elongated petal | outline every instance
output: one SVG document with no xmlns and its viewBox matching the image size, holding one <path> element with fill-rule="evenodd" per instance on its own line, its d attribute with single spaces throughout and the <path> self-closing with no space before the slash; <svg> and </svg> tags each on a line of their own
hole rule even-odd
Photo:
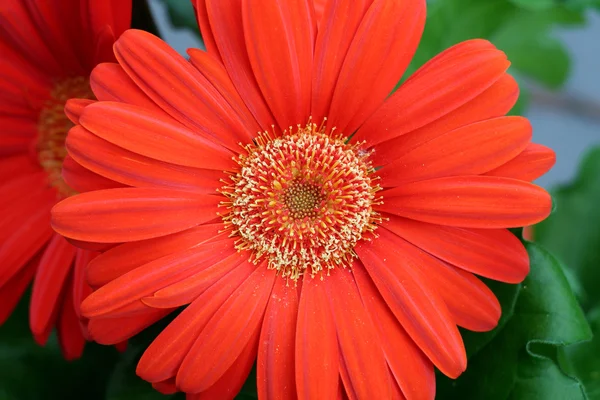
<svg viewBox="0 0 600 400">
<path fill-rule="evenodd" d="M 139 376 L 151 382 L 157 382 L 175 376 L 181 364 L 202 330 L 217 311 L 239 287 L 257 268 L 253 263 L 247 262 L 240 266 L 238 270 L 231 273 L 213 285 L 194 301 L 161 332 L 144 353 L 139 362 L 136 371 Z"/>
<path fill-rule="evenodd" d="M 77 249 L 74 262 L 73 281 L 73 298 L 74 308 L 77 318 L 82 319 L 81 310 L 81 302 L 92 292 L 92 288 L 87 283 L 85 277 L 85 271 L 87 268 L 90 261 L 96 257 L 99 253 L 81 249 Z"/>
<path fill-rule="evenodd" d="M 264 131 L 270 131 L 276 122 L 262 95 L 251 66 L 246 47 L 242 14 L 242 0 L 202 0 L 197 3 L 205 3 L 210 27 L 224 65 L 232 81 L 241 97 L 245 100 L 247 106 Z"/>
<path fill-rule="evenodd" d="M 526 149 L 516 157 L 495 169 L 486 173 L 486 175 L 493 176 L 498 176 L 512 178 L 527 181 L 532 181 L 540 177 L 550 170 L 554 165 L 556 161 L 556 155 L 553 150 L 545 146 L 533 143 L 530 143 Z"/>
<path fill-rule="evenodd" d="M 134 269 L 170 254 L 176 253 L 194 247 L 214 238 L 223 227 L 222 223 L 197 226 L 185 231 L 162 237 L 122 244 L 106 251 L 90 262 L 87 271 L 87 281 L 94 287 L 100 287 Z"/>
<path fill-rule="evenodd" d="M 358 131 L 353 139 L 358 141 L 367 140 L 370 145 L 380 143 L 424 126 L 458 108 L 490 87 L 502 76 L 509 66 L 505 54 L 498 50 L 489 42 L 477 39 L 461 43 L 450 48 L 429 61 L 407 80 L 369 119 Z"/>
<path fill-rule="evenodd" d="M 126 185 L 137 187 L 146 187 L 169 188 L 207 194 L 216 194 L 216 189 L 223 185 L 219 180 L 224 176 L 222 170 L 193 168 L 156 160 L 124 149 L 105 140 L 93 134 L 81 126 L 76 126 L 70 130 L 66 143 L 66 148 L 74 161 L 88 170 L 105 178 Z"/>
<path fill-rule="evenodd" d="M 366 12 L 374 0 L 337 0 L 327 2 L 320 0 L 314 3 L 317 21 L 322 20 L 318 30 L 315 47 L 315 58 L 313 67 L 312 98 L 311 115 L 318 125 L 328 114 L 335 87 L 346 55 L 356 32 Z"/>
<path fill-rule="evenodd" d="M 163 318 L 175 309 L 157 309 L 147 308 L 145 311 L 133 316 L 120 317 L 116 318 L 95 318 L 90 320 L 88 324 L 88 329 L 90 337 L 95 341 L 101 344 L 108 345 L 114 345 L 129 339 L 149 326 Z"/>
<path fill-rule="evenodd" d="M 84 167 L 67 154 L 63 162 L 62 177 L 67 185 L 74 190 L 80 193 L 97 190 L 125 187 L 125 185 L 121 183 L 113 181 L 103 176 L 97 174 Z M 71 129 L 78 129 L 75 127 Z"/>
<path fill-rule="evenodd" d="M 298 315 L 298 289 L 281 278 L 276 280 L 265 314 L 260 336 L 257 365 L 257 392 L 261 399 L 269 400 L 273 399 L 290 400 L 297 400 L 296 393 L 294 359 L 296 347 L 296 330 Z"/>
<path fill-rule="evenodd" d="M 470 175 L 477 175 L 490 171 L 514 158 L 523 151 L 531 139 L 531 126 L 527 119 L 520 117 L 502 117 L 469 125 L 449 132 L 421 145 L 387 165 L 378 172 L 383 187 L 394 187 L 406 182 L 449 176 Z"/>
<path fill-rule="evenodd" d="M 52 315 L 56 308 L 60 307 L 61 300 L 60 296 L 64 286 L 67 277 L 71 271 L 76 249 L 61 236 L 55 234 L 50 241 L 41 259 L 33 284 L 30 309 L 30 326 L 34 334 L 40 334 L 46 331 L 50 322 Z"/>
<path fill-rule="evenodd" d="M 340 355 L 335 323 L 330 309 L 324 283 L 305 274 L 302 286 L 298 309 L 298 316 L 296 334 L 295 367 L 297 394 L 299 400 L 307 400 L 317 398 L 321 398 L 325 400 L 337 398 L 339 384 L 339 371 Z"/>
<path fill-rule="evenodd" d="M 52 225 L 55 230 L 64 236 L 79 240 L 105 243 L 126 242 L 162 236 L 181 231 L 216 218 L 218 205 L 222 198 L 218 196 L 210 196 L 158 188 L 120 188 L 83 193 L 66 199 L 56 205 L 52 211 Z"/>
<path fill-rule="evenodd" d="M 139 106 L 156 113 L 162 113 L 162 109 L 147 96 L 131 79 L 119 64 L 111 63 L 102 63 L 95 67 L 90 76 L 90 85 L 97 99 L 103 101 L 120 102 Z"/>
<path fill-rule="evenodd" d="M 94 100 L 84 99 L 78 99 L 70 99 L 66 102 L 65 107 L 65 114 L 69 119 L 69 120 L 75 124 L 79 124 L 79 119 L 85 108 L 89 105 L 94 103 Z"/>
<path fill-rule="evenodd" d="M 126 104 L 110 102 L 99 102 L 85 108 L 80 120 L 81 125 L 98 136 L 114 144 L 138 154 L 174 164 L 191 167 L 221 170 L 230 168 L 235 165 L 232 159 L 233 154 L 210 140 L 196 134 L 170 118 L 144 109 L 140 107 Z"/>
<path fill-rule="evenodd" d="M 433 289 L 427 276 L 423 274 L 418 266 L 422 261 L 422 254 L 416 251 L 414 247 L 385 229 L 380 229 L 378 238 L 369 243 L 363 242 L 356 245 L 355 250 L 382 296 L 396 317 L 413 340 L 437 367 L 448 376 L 454 378 L 461 374 L 466 368 L 466 355 L 460 334 L 443 300 Z"/>
<path fill-rule="evenodd" d="M 381 339 L 373 324 L 372 320 L 364 307 L 354 278 L 348 270 L 338 269 L 325 278 L 325 285 L 332 313 L 334 317 L 340 350 L 340 364 L 343 364 L 348 373 L 347 379 L 342 375 L 344 386 L 350 398 L 362 399 L 367 398 L 386 399 L 391 397 L 391 387 L 386 360 L 381 345 Z M 365 365 L 369 365 L 369 374 L 364 373 L 363 369 Z"/>
<path fill-rule="evenodd" d="M 316 34 L 316 27 L 312 17 L 309 0 L 289 0 L 284 2 L 272 0 L 263 0 L 259 8 L 254 1 L 242 0 L 242 13 L 247 50 L 254 74 L 265 99 L 282 130 L 307 122 L 310 112 L 311 90 L 311 73 L 314 41 Z"/>
<path fill-rule="evenodd" d="M 413 399 L 433 399 L 435 395 L 435 378 L 433 365 L 406 332 L 381 296 L 362 264 L 358 262 L 353 265 L 352 271 L 358 286 L 364 304 L 377 326 L 382 341 L 382 345 L 388 365 L 393 374 L 394 378 L 407 398 Z"/>
<path fill-rule="evenodd" d="M 227 300 L 211 319 L 201 333 L 185 358 L 178 373 L 176 381 L 181 390 L 187 392 L 200 392 L 207 389 L 220 379 L 238 357 L 260 325 L 270 296 L 276 275 L 274 270 L 267 270 L 264 266 L 255 271 Z"/>
<path fill-rule="evenodd" d="M 207 138 L 211 138 L 233 150 L 238 150 L 237 141 L 247 142 L 254 136 L 237 116 L 234 110 L 212 84 L 188 62 L 163 41 L 147 32 L 135 30 L 127 30 L 115 44 L 115 54 L 120 64 L 133 81 L 156 103 L 170 115 L 190 129 Z"/>
<path fill-rule="evenodd" d="M 32 160 L 30 156 L 26 154 L 22 154 L 0 159 L 0 182 L 7 182 L 8 180 L 40 171 L 39 164 L 36 164 L 34 160 Z"/>
<path fill-rule="evenodd" d="M 136 302 L 170 284 L 178 282 L 200 271 L 213 265 L 234 252 L 233 243 L 230 239 L 218 242 L 207 244 L 165 256 L 135 269 L 110 282 L 93 293 L 85 300 L 81 307 L 83 315 L 89 318 L 105 315 L 110 316 L 112 312 L 131 303 Z"/>
<path fill-rule="evenodd" d="M 498 281 L 510 283 L 518 283 L 522 281 L 529 271 L 529 259 L 523 244 L 511 233 L 507 230 L 501 229 L 473 229 L 450 227 L 426 223 L 390 215 L 385 216 L 390 219 L 383 224 L 386 228 L 436 257 L 470 272 Z"/>
<path fill-rule="evenodd" d="M 20 300 L 23 294 L 29 285 L 37 268 L 37 264 L 39 263 L 39 257 L 37 257 L 32 260 L 34 263 L 23 268 L 11 277 L 4 285 L 0 286 L 0 298 L 2 298 L 2 302 L 0 304 L 0 324 L 3 324 L 8 318 Z"/>
<path fill-rule="evenodd" d="M 74 276 L 72 273 L 64 284 L 64 297 L 61 301 L 57 327 L 57 334 L 62 355 L 67 360 L 73 360 L 77 359 L 82 355 L 86 341 L 82 331 L 81 325 L 75 309 L 80 305 L 75 305 L 72 288 L 74 283 Z"/>
<path fill-rule="evenodd" d="M 425 8 L 426 4 L 424 0 L 404 1 L 375 0 L 366 13 L 354 37 L 343 63 L 335 89 L 329 114 L 328 127 L 334 127 L 348 135 L 355 131 L 383 102 L 390 93 L 403 74 L 417 48 L 425 24 Z"/>
<path fill-rule="evenodd" d="M 459 177 L 442 178 L 410 183 L 382 192 L 385 204 L 377 206 L 378 210 L 422 221 L 444 225 L 478 228 L 502 228 L 517 227 L 534 224 L 546 218 L 551 210 L 551 197 L 545 190 L 532 184 L 514 179 L 482 176 L 465 176 Z"/>
</svg>

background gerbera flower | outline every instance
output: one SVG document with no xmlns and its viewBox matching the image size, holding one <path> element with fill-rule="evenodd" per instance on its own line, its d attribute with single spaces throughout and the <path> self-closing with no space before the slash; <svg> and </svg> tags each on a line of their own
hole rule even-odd
<svg viewBox="0 0 600 400">
<path fill-rule="evenodd" d="M 120 243 L 91 261 L 86 272 L 94 291 L 81 305 L 93 339 L 108 344 L 125 340 L 181 306 L 188 305 L 151 344 L 140 361 L 136 372 L 162 392 L 185 391 L 192 398 L 233 398 L 256 360 L 259 398 L 434 398 L 434 366 L 452 378 L 466 369 L 465 352 L 457 326 L 480 332 L 494 328 L 502 311 L 495 296 L 475 275 L 512 283 L 521 282 L 530 268 L 525 248 L 506 228 L 532 224 L 550 213 L 550 195 L 529 182 L 547 171 L 555 161 L 552 150 L 531 143 L 531 128 L 526 118 L 505 116 L 518 98 L 518 86 L 506 72 L 509 65 L 504 54 L 482 39 L 454 46 L 427 63 L 388 97 L 413 56 L 424 25 L 425 1 L 329 1 L 317 28 L 311 1 L 253 1 L 196 1 L 199 22 L 208 51 L 189 50 L 190 63 L 157 38 L 143 31 L 127 30 L 114 46 L 118 64 L 100 64 L 91 75 L 91 85 L 99 101 L 83 108 L 73 101 L 68 107 L 79 124 L 68 133 L 67 149 L 75 164 L 125 187 L 91 191 L 67 198 L 53 208 L 53 227 L 68 238 L 91 243 Z"/>
<path fill-rule="evenodd" d="M 77 249 L 51 230 L 50 223 L 50 209 L 59 200 L 82 189 L 66 185 L 60 174 L 66 154 L 64 143 L 67 132 L 73 125 L 64 113 L 65 102 L 72 97 L 87 99 L 95 98 L 89 86 L 89 75 L 94 66 L 100 62 L 113 60 L 112 43 L 129 25 L 131 17 L 131 1 L 93 0 L 35 1 L 5 0 L 0 7 L 0 160 L 0 194 L 3 214 L 0 227 L 0 324 L 6 320 L 33 278 L 33 285 L 30 309 L 30 326 L 36 341 L 41 344 L 45 343 L 51 330 L 56 326 L 62 352 L 67 359 L 78 358 L 84 347 L 83 323 L 79 317 L 79 302 L 88 294 L 89 288 L 83 279 L 83 267 L 93 256 L 92 252 Z"/>
</svg>

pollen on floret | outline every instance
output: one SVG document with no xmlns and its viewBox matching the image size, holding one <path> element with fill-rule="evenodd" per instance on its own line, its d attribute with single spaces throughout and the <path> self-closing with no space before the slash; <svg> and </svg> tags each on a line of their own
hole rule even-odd
<svg viewBox="0 0 600 400">
<path fill-rule="evenodd" d="M 252 250 L 255 261 L 266 257 L 269 268 L 276 269 L 281 276 L 295 280 L 305 273 L 316 274 L 326 274 L 331 268 L 348 266 L 355 255 L 352 248 L 366 234 L 375 230 L 382 218 L 372 208 L 381 201 L 377 194 L 382 188 L 375 183 L 374 169 L 368 159 L 370 154 L 362 149 L 362 144 L 348 144 L 347 138 L 324 133 L 324 127 L 309 122 L 306 126 L 286 130 L 281 136 L 275 137 L 264 131 L 253 143 L 245 146 L 245 153 L 236 158 L 240 169 L 230 176 L 230 181 L 220 190 L 229 200 L 221 204 L 228 209 L 222 216 L 226 224 L 238 238 L 236 245 L 238 249 Z"/>
<path fill-rule="evenodd" d="M 56 188 L 60 197 L 67 197 L 75 193 L 64 181 L 61 174 L 63 161 L 67 154 L 65 143 L 67 133 L 74 125 L 68 118 L 64 111 L 65 103 L 72 98 L 94 99 L 88 79 L 83 77 L 72 77 L 60 80 L 56 82 L 50 94 L 50 98 L 45 102 L 39 115 L 38 124 L 38 135 L 35 147 L 39 164 L 46 171 L 48 178 L 48 184 Z"/>
</svg>

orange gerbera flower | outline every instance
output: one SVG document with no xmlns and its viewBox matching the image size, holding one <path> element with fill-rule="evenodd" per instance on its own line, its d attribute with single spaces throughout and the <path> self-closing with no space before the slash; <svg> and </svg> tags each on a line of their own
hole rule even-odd
<svg viewBox="0 0 600 400">
<path fill-rule="evenodd" d="M 317 29 L 311 1 L 303 0 L 278 1 L 204 0 L 196 2 L 198 18 L 208 51 L 189 50 L 190 63 L 157 38 L 143 31 L 127 30 L 114 46 L 118 64 L 100 64 L 90 77 L 98 102 L 82 109 L 77 102 L 69 103 L 80 124 L 69 132 L 67 148 L 74 161 L 91 172 L 127 187 L 92 191 L 67 198 L 53 208 L 53 227 L 68 238 L 95 243 L 120 243 L 93 260 L 88 267 L 88 283 L 97 290 L 81 304 L 93 338 L 104 344 L 121 342 L 181 306 L 188 305 L 152 343 L 141 359 L 136 372 L 163 392 L 180 390 L 202 399 L 233 398 L 256 360 L 259 398 L 335 399 L 339 395 L 363 399 L 434 398 L 434 365 L 451 378 L 465 370 L 466 354 L 456 325 L 479 332 L 494 328 L 501 312 L 497 299 L 475 275 L 512 283 L 521 282 L 529 271 L 528 255 L 519 240 L 505 229 L 535 223 L 550 214 L 550 195 L 529 182 L 547 171 L 555 161 L 552 150 L 531 143 L 531 125 L 522 117 L 504 117 L 517 100 L 518 86 L 506 72 L 509 65 L 504 54 L 485 40 L 462 42 L 431 60 L 388 97 L 414 54 L 425 22 L 425 0 L 328 1 Z"/>
<path fill-rule="evenodd" d="M 89 73 L 98 62 L 114 60 L 112 49 L 113 42 L 129 25 L 131 14 L 130 0 L 75 0 L 45 1 L 3 0 L 0 10 L 0 185 L 1 208 L 4 214 L 0 225 L 0 324 L 6 320 L 33 278 L 30 312 L 30 326 L 36 341 L 44 345 L 51 330 L 56 326 L 63 354 L 69 360 L 81 354 L 85 342 L 78 316 L 80 302 L 90 291 L 83 278 L 82 269 L 92 256 L 91 252 L 78 250 L 59 235 L 53 233 L 50 224 L 50 210 L 57 201 L 74 193 L 77 188 L 66 185 L 60 174 L 66 152 L 64 143 L 67 132 L 73 125 L 63 112 L 66 100 L 72 97 L 94 98 L 89 86 Z"/>
</svg>

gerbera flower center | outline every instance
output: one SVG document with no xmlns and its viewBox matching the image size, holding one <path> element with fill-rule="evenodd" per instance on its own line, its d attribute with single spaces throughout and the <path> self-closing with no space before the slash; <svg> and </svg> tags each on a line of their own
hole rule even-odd
<svg viewBox="0 0 600 400">
<path fill-rule="evenodd" d="M 230 210 L 223 217 L 226 223 L 240 239 L 236 242 L 237 248 L 253 250 L 256 260 L 267 257 L 269 267 L 278 270 L 283 277 L 296 279 L 307 271 L 314 274 L 339 266 L 346 267 L 354 255 L 353 248 L 365 233 L 375 230 L 381 218 L 372 208 L 379 200 L 375 194 L 382 188 L 374 184 L 373 169 L 368 159 L 369 154 L 360 150 L 360 145 L 347 144 L 346 138 L 327 135 L 314 124 L 310 124 L 305 127 L 299 127 L 295 133 L 286 132 L 280 137 L 274 139 L 265 133 L 258 137 L 254 143 L 245 147 L 247 153 L 238 158 L 239 171 L 231 177 L 231 185 L 223 187 L 222 192 L 231 200 L 223 204 Z"/>
<path fill-rule="evenodd" d="M 75 125 L 69 120 L 64 111 L 65 103 L 72 98 L 95 99 L 90 87 L 88 79 L 83 77 L 73 77 L 60 80 L 53 87 L 50 98 L 45 103 L 39 115 L 38 126 L 38 135 L 35 147 L 39 164 L 47 172 L 49 184 L 57 189 L 61 197 L 67 197 L 75 193 L 64 181 L 61 174 L 63 161 L 67 153 L 65 146 L 65 140 L 69 129 Z"/>
</svg>

